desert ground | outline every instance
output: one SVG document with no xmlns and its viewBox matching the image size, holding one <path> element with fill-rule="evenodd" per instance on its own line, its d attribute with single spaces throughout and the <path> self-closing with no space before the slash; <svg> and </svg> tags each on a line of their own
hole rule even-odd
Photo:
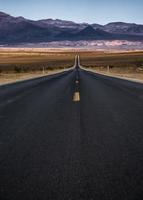
<svg viewBox="0 0 143 200">
<path fill-rule="evenodd" d="M 9 48 L 11 49 L 5 48 L 7 49 L 0 49 L 0 84 L 3 84 L 17 81 L 22 80 L 43 76 L 50 74 L 56 73 L 69 68 L 73 66 L 74 62 L 75 53 L 73 51 L 72 53 L 67 51 L 64 52 L 60 51 L 55 51 L 53 48 L 51 51 L 44 49 L 27 49 L 19 48 L 21 49 Z"/>
<path fill-rule="evenodd" d="M 60 49 L 26 48 L 0 48 L 0 84 L 2 84 L 28 79 L 47 75 L 59 72 L 63 70 L 68 69 L 74 65 L 74 59 L 76 54 L 80 55 L 81 65 L 86 69 L 94 71 L 99 73 L 108 74 L 106 75 L 128 78 L 135 80 L 143 81 L 143 51 L 116 52 L 104 51 L 96 51 L 86 50 L 86 51 L 79 49 Z"/>
<path fill-rule="evenodd" d="M 110 76 L 114 76 L 124 78 L 130 79 L 136 81 L 143 82 L 143 52 L 141 51 L 118 52 L 110 52 L 104 51 L 106 52 L 84 52 L 80 53 L 81 63 L 82 66 L 87 69 L 92 71 Z"/>
</svg>

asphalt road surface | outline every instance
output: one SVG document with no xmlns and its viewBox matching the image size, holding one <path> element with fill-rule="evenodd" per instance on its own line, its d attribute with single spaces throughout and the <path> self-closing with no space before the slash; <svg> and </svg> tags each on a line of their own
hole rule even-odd
<svg viewBox="0 0 143 200">
<path fill-rule="evenodd" d="M 0 87 L 0 200 L 143 200 L 143 85 L 138 83 L 112 78 L 86 71 L 78 68 L 79 62 L 77 58 L 76 63 L 76 68 L 58 74 L 19 83 L 12 84 Z"/>
</svg>

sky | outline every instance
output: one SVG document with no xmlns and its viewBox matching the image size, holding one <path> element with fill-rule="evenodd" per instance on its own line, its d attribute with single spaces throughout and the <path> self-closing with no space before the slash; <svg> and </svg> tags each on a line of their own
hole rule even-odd
<svg viewBox="0 0 143 200">
<path fill-rule="evenodd" d="M 106 24 L 110 22 L 118 22 L 116 21 L 129 22 L 134 23 L 143 24 L 143 0 L 0 0 L 0 11 L 5 12 L 11 15 L 16 16 L 22 16 L 26 18 L 35 20 L 40 19 L 45 19 L 49 18 L 58 19 L 69 20 L 82 23 L 83 22 L 93 23 Z"/>
</svg>

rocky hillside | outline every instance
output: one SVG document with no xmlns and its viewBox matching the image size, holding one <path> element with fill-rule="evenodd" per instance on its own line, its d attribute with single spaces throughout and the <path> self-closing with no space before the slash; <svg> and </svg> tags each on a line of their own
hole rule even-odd
<svg viewBox="0 0 143 200">
<path fill-rule="evenodd" d="M 93 24 L 81 23 L 75 23 L 75 22 L 56 19 L 57 20 L 50 19 L 46 19 L 35 21 L 23 18 L 24 17 L 14 17 L 0 11 L 0 44 L 6 44 L 31 42 L 32 43 L 45 42 L 52 41 L 67 40 L 71 41 L 86 40 L 123 40 L 139 40 L 137 41 L 143 40 L 143 25 L 132 24 L 120 22 L 110 23 L 106 25 Z"/>
</svg>

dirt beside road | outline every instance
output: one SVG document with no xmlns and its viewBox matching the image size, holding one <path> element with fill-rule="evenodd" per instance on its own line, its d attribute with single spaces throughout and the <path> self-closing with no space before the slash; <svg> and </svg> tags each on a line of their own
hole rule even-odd
<svg viewBox="0 0 143 200">
<path fill-rule="evenodd" d="M 27 73 L 6 73 L 0 74 L 0 85 L 8 84 L 9 83 L 13 83 L 19 81 L 27 80 L 29 79 L 41 77 L 54 74 L 64 71 L 62 70 L 54 70 L 52 71 L 47 71 L 44 73 L 40 72 L 32 73 L 33 72 Z"/>
<path fill-rule="evenodd" d="M 88 68 L 88 71 L 90 71 L 101 74 L 109 76 L 114 77 L 125 79 L 137 82 L 143 83 L 143 75 L 142 71 L 141 73 L 137 73 L 123 72 L 118 73 L 120 72 L 110 72 L 97 70 Z"/>
</svg>

